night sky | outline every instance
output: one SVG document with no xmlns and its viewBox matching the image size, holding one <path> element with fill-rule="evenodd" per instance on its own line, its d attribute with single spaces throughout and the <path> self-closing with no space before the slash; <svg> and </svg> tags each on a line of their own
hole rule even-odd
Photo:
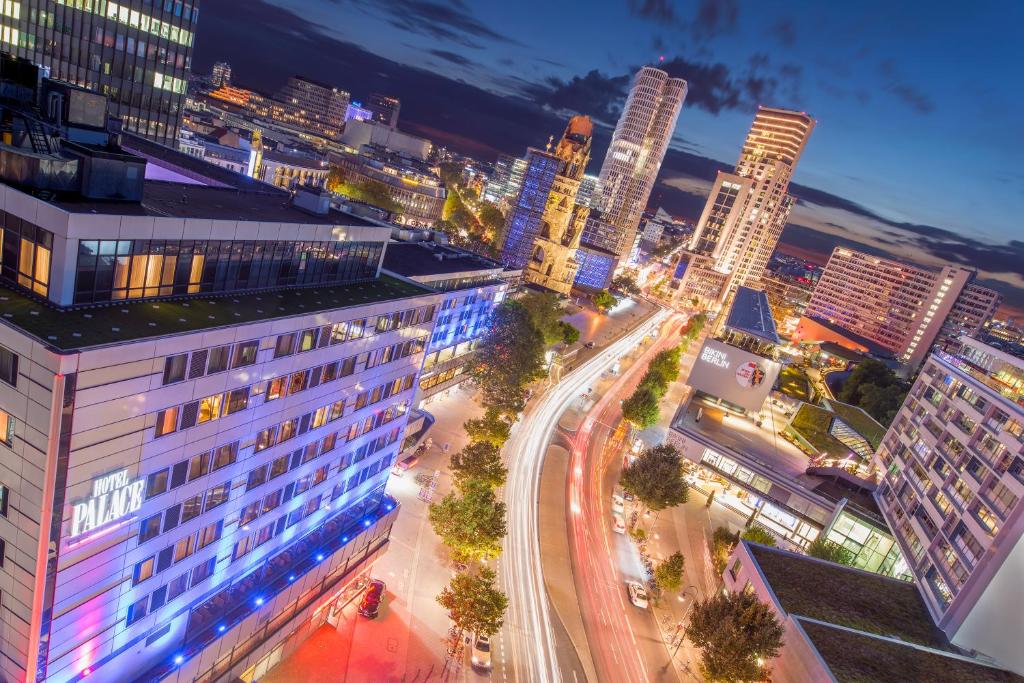
<svg viewBox="0 0 1024 683">
<path fill-rule="evenodd" d="M 797 170 L 791 191 L 801 199 L 783 236 L 784 249 L 823 262 L 836 243 L 925 262 L 948 260 L 977 265 L 986 283 L 1005 293 L 1010 308 L 1024 312 L 1024 168 L 1020 163 L 1024 93 L 1019 46 L 1024 43 L 1024 3 L 899 2 L 822 3 L 725 0 L 603 0 L 594 2 L 417 0 L 205 0 L 199 22 L 192 70 L 203 74 L 216 59 L 232 63 L 236 83 L 271 93 L 290 73 L 305 75 L 349 90 L 356 101 L 377 90 L 402 99 L 401 127 L 488 162 L 499 152 L 518 154 L 560 132 L 569 114 L 590 114 L 600 125 L 590 172 L 596 172 L 633 72 L 642 64 L 656 64 L 689 81 L 689 92 L 651 204 L 696 219 L 716 170 L 732 166 L 758 103 L 807 111 L 819 121 Z"/>
</svg>

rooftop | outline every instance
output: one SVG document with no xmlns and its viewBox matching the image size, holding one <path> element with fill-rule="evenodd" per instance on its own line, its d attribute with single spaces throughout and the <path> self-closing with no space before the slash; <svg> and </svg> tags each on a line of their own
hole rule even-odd
<svg viewBox="0 0 1024 683">
<path fill-rule="evenodd" d="M 468 251 L 447 245 L 419 242 L 390 242 L 386 247 L 382 268 L 406 277 L 429 276 L 464 273 L 474 271 L 495 271 L 504 268 L 501 264 Z"/>
<path fill-rule="evenodd" d="M 914 584 L 777 549 L 749 543 L 749 549 L 783 609 L 790 614 L 804 616 L 872 634 L 889 637 L 938 649 L 950 650 L 951 646 L 943 633 L 933 623 L 918 590 Z"/>
<path fill-rule="evenodd" d="M 240 292 L 174 300 L 123 302 L 109 306 L 63 310 L 51 307 L 0 284 L 0 322 L 17 328 L 35 337 L 46 346 L 64 352 L 116 343 L 127 343 L 149 338 L 320 312 L 327 310 L 358 306 L 424 294 L 430 290 L 383 275 L 375 281 L 326 287 L 295 288 L 260 292 Z"/>
<path fill-rule="evenodd" d="M 875 683 L 888 683 L 894 680 L 894 672 L 898 672 L 900 681 L 957 681 L 961 683 L 1020 683 L 1024 678 L 1012 673 L 958 657 L 921 649 L 822 624 L 801 620 L 800 624 L 815 648 L 825 661 L 834 677 L 840 682 Z"/>
<path fill-rule="evenodd" d="M 781 340 L 777 334 L 776 325 L 772 314 L 767 295 L 764 291 L 756 290 L 740 285 L 736 293 L 725 323 L 727 327 L 758 338 L 771 344 L 782 344 Z"/>
<path fill-rule="evenodd" d="M 221 187 L 229 187 L 242 190 L 247 189 L 268 194 L 286 195 L 283 190 L 213 164 L 180 151 L 128 133 L 122 133 L 122 148 L 145 158 L 149 164 L 164 168 L 193 179 L 203 184 Z"/>
<path fill-rule="evenodd" d="M 289 194 L 284 192 L 267 192 L 262 189 L 247 189 L 149 180 L 144 183 L 143 200 L 137 203 L 69 198 L 57 198 L 51 203 L 68 212 L 108 215 L 164 217 L 328 225 L 339 225 L 353 227 L 375 226 L 376 224 L 350 214 L 333 210 L 323 215 L 305 211 L 293 205 Z"/>
<path fill-rule="evenodd" d="M 889 358 L 893 356 L 892 352 L 877 343 L 826 319 L 808 315 L 804 315 L 806 319 L 812 321 L 828 330 L 845 338 L 858 345 L 868 349 L 869 353 L 880 357 Z"/>
</svg>

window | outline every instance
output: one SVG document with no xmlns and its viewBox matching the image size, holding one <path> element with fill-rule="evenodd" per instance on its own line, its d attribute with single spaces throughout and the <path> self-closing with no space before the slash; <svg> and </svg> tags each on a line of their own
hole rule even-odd
<svg viewBox="0 0 1024 683">
<path fill-rule="evenodd" d="M 308 377 L 308 373 L 305 371 L 298 371 L 290 376 L 288 394 L 292 395 L 306 388 Z"/>
<path fill-rule="evenodd" d="M 247 492 L 261 485 L 267 481 L 267 465 L 263 465 L 250 471 L 248 476 L 247 485 Z"/>
<path fill-rule="evenodd" d="M 215 450 L 214 453 L 211 471 L 215 471 L 221 468 L 232 464 L 236 461 L 238 445 L 237 441 L 230 444 L 223 445 Z"/>
<path fill-rule="evenodd" d="M 182 354 L 169 357 L 165 360 L 165 366 L 163 380 L 163 385 L 179 382 L 184 380 L 186 376 L 188 354 Z"/>
<path fill-rule="evenodd" d="M 270 465 L 269 479 L 275 478 L 287 472 L 288 470 L 288 456 L 286 455 L 275 459 Z"/>
<path fill-rule="evenodd" d="M 155 590 L 151 595 L 150 610 L 151 612 L 156 610 L 163 606 L 166 602 L 167 596 L 167 586 L 165 585 Z"/>
<path fill-rule="evenodd" d="M 147 595 L 129 606 L 127 616 L 127 624 L 130 625 L 146 616 L 148 606 L 149 596 Z"/>
<path fill-rule="evenodd" d="M 230 415 L 245 409 L 247 407 L 249 395 L 249 387 L 233 390 L 227 394 L 227 403 L 224 411 L 224 415 Z"/>
<path fill-rule="evenodd" d="M 194 536 L 190 535 L 181 539 L 175 544 L 173 556 L 174 562 L 178 562 L 190 556 L 195 551 L 195 540 Z"/>
<path fill-rule="evenodd" d="M 12 386 L 17 386 L 18 368 L 18 363 L 19 359 L 18 355 L 3 347 L 0 347 L 0 380 Z"/>
<path fill-rule="evenodd" d="M 315 328 L 302 331 L 300 336 L 299 347 L 299 352 L 303 352 L 308 351 L 316 347 L 316 345 L 319 328 Z"/>
<path fill-rule="evenodd" d="M 295 334 L 287 334 L 285 335 L 280 335 L 277 339 L 275 349 L 274 358 L 279 358 L 285 356 L 290 355 L 294 352 Z"/>
<path fill-rule="evenodd" d="M 15 421 L 7 412 L 0 410 L 0 442 L 8 446 L 12 446 L 13 440 Z"/>
<path fill-rule="evenodd" d="M 188 499 L 183 503 L 182 508 L 181 522 L 184 523 L 198 516 L 202 511 L 203 494 L 200 494 Z"/>
<path fill-rule="evenodd" d="M 155 437 L 159 437 L 174 432 L 176 428 L 178 415 L 178 407 L 173 407 L 158 412 L 155 430 Z"/>
<path fill-rule="evenodd" d="M 259 452 L 275 444 L 277 427 L 271 427 L 261 431 L 257 436 L 254 448 L 254 452 Z"/>
<path fill-rule="evenodd" d="M 208 452 L 194 456 L 190 461 L 188 481 L 192 481 L 209 473 L 210 453 Z"/>
<path fill-rule="evenodd" d="M 252 341 L 236 344 L 232 361 L 232 368 L 244 367 L 255 363 L 258 350 L 258 341 Z"/>
<path fill-rule="evenodd" d="M 282 492 L 280 489 L 268 495 L 263 499 L 262 513 L 268 512 L 274 509 L 280 505 L 282 496 Z"/>
<path fill-rule="evenodd" d="M 168 484 L 168 470 L 166 468 L 155 473 L 150 474 L 147 479 L 146 498 L 148 499 L 160 494 L 166 492 Z"/>
<path fill-rule="evenodd" d="M 212 575 L 215 565 L 216 558 L 210 558 L 210 559 L 195 567 L 192 571 L 191 586 L 194 587 L 207 578 Z"/>
<path fill-rule="evenodd" d="M 154 570 L 154 557 L 150 555 L 150 557 L 136 564 L 134 569 L 133 580 L 133 587 L 153 576 Z"/>
<path fill-rule="evenodd" d="M 182 508 L 181 504 L 176 504 L 167 509 L 164 514 L 164 519 L 163 532 L 167 532 L 177 526 L 179 522 Z"/>
<path fill-rule="evenodd" d="M 221 346 L 210 350 L 208 359 L 207 372 L 208 375 L 218 373 L 226 370 L 228 366 L 228 362 L 230 346 Z"/>
<path fill-rule="evenodd" d="M 158 513 L 143 520 L 140 527 L 139 544 L 156 537 L 160 532 L 161 520 L 162 515 Z"/>
<path fill-rule="evenodd" d="M 168 583 L 167 589 L 167 599 L 172 600 L 176 597 L 184 592 L 188 587 L 188 581 L 189 573 L 187 572 Z"/>
<path fill-rule="evenodd" d="M 285 393 L 288 378 L 283 376 L 270 380 L 267 390 L 265 401 L 268 402 L 276 399 L 282 397 Z"/>
<path fill-rule="evenodd" d="M 197 539 L 197 544 L 199 550 L 221 538 L 222 529 L 223 525 L 223 521 L 219 521 L 205 527 L 198 532 Z"/>
<path fill-rule="evenodd" d="M 206 505 L 204 511 L 208 511 L 222 504 L 228 500 L 230 488 L 230 482 L 226 482 L 210 489 L 206 497 Z"/>
<path fill-rule="evenodd" d="M 216 395 L 204 398 L 200 402 L 198 416 L 198 423 L 204 423 L 208 421 L 218 419 L 220 416 L 222 397 L 221 393 Z"/>
</svg>

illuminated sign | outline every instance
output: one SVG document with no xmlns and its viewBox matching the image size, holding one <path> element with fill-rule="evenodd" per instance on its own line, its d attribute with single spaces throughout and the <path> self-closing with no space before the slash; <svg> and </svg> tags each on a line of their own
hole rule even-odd
<svg viewBox="0 0 1024 683">
<path fill-rule="evenodd" d="M 74 505 L 70 537 L 75 537 L 125 517 L 139 510 L 142 505 L 145 480 L 141 478 L 133 481 L 129 479 L 127 469 L 94 480 L 92 496 Z"/>
<path fill-rule="evenodd" d="M 706 346 L 702 350 L 700 358 L 703 362 L 709 363 L 717 367 L 725 369 L 730 368 L 730 363 L 727 354 L 720 350 Z"/>
<path fill-rule="evenodd" d="M 753 361 L 748 361 L 741 364 L 737 370 L 735 375 L 737 383 L 744 388 L 756 387 L 763 383 L 765 376 L 765 371 L 761 368 L 759 364 Z"/>
</svg>

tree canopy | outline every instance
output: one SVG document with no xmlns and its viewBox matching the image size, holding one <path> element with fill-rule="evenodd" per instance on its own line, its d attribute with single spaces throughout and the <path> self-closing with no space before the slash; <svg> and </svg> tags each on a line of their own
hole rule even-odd
<svg viewBox="0 0 1024 683">
<path fill-rule="evenodd" d="M 388 186 L 379 181 L 368 179 L 355 179 L 339 168 L 332 168 L 328 176 L 327 185 L 328 190 L 344 196 L 352 200 L 368 204 L 392 213 L 403 213 L 403 207 L 392 195 Z"/>
<path fill-rule="evenodd" d="M 495 587 L 496 576 L 494 571 L 487 567 L 480 567 L 473 573 L 458 573 L 437 597 L 438 603 L 447 610 L 450 618 L 461 632 L 471 632 L 480 635 L 492 635 L 500 630 L 504 622 L 504 614 L 508 603 L 507 596 Z"/>
<path fill-rule="evenodd" d="M 459 493 L 451 492 L 439 502 L 430 505 L 429 518 L 434 529 L 457 559 L 466 561 L 483 559 L 496 556 L 501 553 L 501 540 L 506 532 L 506 508 L 504 503 L 497 500 L 493 491 L 487 483 L 469 479 Z"/>
<path fill-rule="evenodd" d="M 605 313 L 613 307 L 614 307 L 617 302 L 616 298 L 607 290 L 600 290 L 594 295 L 592 300 L 595 306 L 600 313 Z"/>
<path fill-rule="evenodd" d="M 465 489 L 470 481 L 478 481 L 486 484 L 491 488 L 498 488 L 504 484 L 507 476 L 507 471 L 501 459 L 498 447 L 485 441 L 477 441 L 466 445 L 463 449 L 452 456 L 450 466 L 456 485 L 461 489 Z"/>
<path fill-rule="evenodd" d="M 658 588 L 665 592 L 672 592 L 677 591 L 681 588 L 684 574 L 684 558 L 682 554 L 677 551 L 667 558 L 656 567 L 654 571 L 654 581 Z"/>
<path fill-rule="evenodd" d="M 563 314 L 562 305 L 557 296 L 552 292 L 530 292 L 517 301 L 528 312 L 530 321 L 536 330 L 542 335 L 545 347 L 564 341 L 566 334 L 565 324 L 561 319 Z"/>
<path fill-rule="evenodd" d="M 481 441 L 489 443 L 499 448 L 507 441 L 510 435 L 511 425 L 501 414 L 499 410 L 492 408 L 488 408 L 483 417 L 467 420 L 464 424 L 464 428 L 471 441 Z"/>
<path fill-rule="evenodd" d="M 612 280 L 612 287 L 619 291 L 632 295 L 639 294 L 641 290 L 637 284 L 636 279 L 631 275 L 627 274 L 623 274 L 616 277 Z"/>
<path fill-rule="evenodd" d="M 819 559 L 835 563 L 849 566 L 853 566 L 855 557 L 851 551 L 838 544 L 820 536 L 809 544 L 806 550 L 806 555 Z"/>
<path fill-rule="evenodd" d="M 767 662 L 777 657 L 783 645 L 784 630 L 775 614 L 767 604 L 760 602 L 754 591 L 728 592 L 715 592 L 712 596 L 693 605 L 684 635 L 701 651 L 701 669 L 708 681 L 762 681 L 768 679 L 769 669 L 758 661 Z"/>
<path fill-rule="evenodd" d="M 726 527 L 716 527 L 713 532 L 709 550 L 713 566 L 717 575 L 721 575 L 726 569 L 729 557 L 733 549 L 738 542 L 738 535 L 731 532 Z"/>
<path fill-rule="evenodd" d="M 528 310 L 517 302 L 506 301 L 497 307 L 493 314 L 491 328 L 474 358 L 472 373 L 481 389 L 484 405 L 495 410 L 498 414 L 514 417 L 525 407 L 525 387 L 531 382 L 544 376 L 544 341 L 542 335 L 532 324 Z"/>
<path fill-rule="evenodd" d="M 659 398 L 650 386 L 640 385 L 622 404 L 622 412 L 623 418 L 640 429 L 645 429 L 656 424 L 659 418 Z"/>
<path fill-rule="evenodd" d="M 620 484 L 625 491 L 634 495 L 650 510 L 655 511 L 685 503 L 688 497 L 688 487 L 683 477 L 681 457 L 678 451 L 670 444 L 661 444 L 642 451 L 636 460 L 622 470 Z"/>
<path fill-rule="evenodd" d="M 741 534 L 742 539 L 768 546 L 775 547 L 777 543 L 774 535 L 762 528 L 757 526 L 752 526 Z"/>
<path fill-rule="evenodd" d="M 860 407 L 882 425 L 887 426 L 891 423 L 902 404 L 909 387 L 885 364 L 872 358 L 858 364 L 846 379 L 837 398 L 841 401 Z"/>
</svg>

